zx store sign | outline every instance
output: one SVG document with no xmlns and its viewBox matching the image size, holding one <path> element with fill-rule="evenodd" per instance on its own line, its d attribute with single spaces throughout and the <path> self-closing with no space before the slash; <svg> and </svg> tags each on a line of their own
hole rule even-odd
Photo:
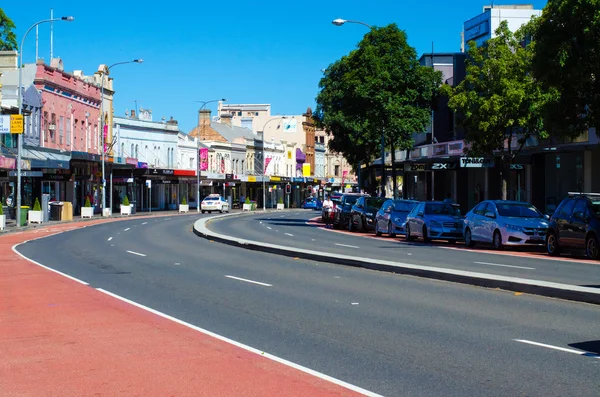
<svg viewBox="0 0 600 397">
<path fill-rule="evenodd" d="M 421 163 L 406 163 L 404 168 L 405 172 L 419 172 L 441 170 L 454 170 L 458 167 L 458 163 L 427 163 L 429 164 Z"/>
</svg>

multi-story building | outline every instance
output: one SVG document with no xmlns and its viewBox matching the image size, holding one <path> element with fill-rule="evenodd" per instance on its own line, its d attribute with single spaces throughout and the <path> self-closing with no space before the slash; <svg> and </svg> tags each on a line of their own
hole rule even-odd
<svg viewBox="0 0 600 397">
<path fill-rule="evenodd" d="M 343 191 L 349 184 L 351 188 L 357 186 L 357 179 L 352 167 L 341 154 L 334 152 L 329 149 L 329 144 L 330 136 L 325 130 L 315 130 L 316 150 L 317 156 L 322 147 L 325 150 L 323 162 L 323 171 L 328 190 L 337 191 Z M 317 164 L 321 163 L 316 156 Z"/>
</svg>

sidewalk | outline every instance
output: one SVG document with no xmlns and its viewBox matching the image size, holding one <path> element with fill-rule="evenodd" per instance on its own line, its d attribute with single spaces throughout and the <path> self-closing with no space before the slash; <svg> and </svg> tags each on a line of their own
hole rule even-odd
<svg viewBox="0 0 600 397">
<path fill-rule="evenodd" d="M 19 233 L 5 233 L 0 239 L 0 395 L 7 396 L 137 395 L 186 396 L 356 396 L 360 394 L 343 386 L 302 371 L 265 354 L 256 353 L 219 339 L 199 330 L 140 308 L 41 267 L 17 255 L 12 249 L 15 244 L 61 232 L 96 224 L 118 221 L 129 217 L 68 222 L 55 222 L 45 225 L 18 229 Z M 135 214 L 130 217 L 169 216 L 177 212 Z"/>
</svg>

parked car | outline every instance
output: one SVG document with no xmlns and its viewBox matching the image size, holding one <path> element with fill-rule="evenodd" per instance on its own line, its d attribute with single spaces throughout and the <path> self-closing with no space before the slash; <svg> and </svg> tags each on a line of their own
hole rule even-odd
<svg viewBox="0 0 600 397">
<path fill-rule="evenodd" d="M 398 234 L 405 235 L 406 225 L 406 219 L 408 215 L 420 202 L 413 200 L 404 200 L 400 199 L 396 200 L 389 199 L 383 203 L 376 215 L 375 224 L 375 233 L 378 237 L 383 233 L 387 233 L 390 237 L 394 237 Z"/>
<path fill-rule="evenodd" d="M 528 203 L 515 201 L 489 200 L 480 203 L 467 213 L 464 222 L 464 234 L 465 244 L 469 247 L 473 247 L 477 242 L 492 243 L 495 249 L 501 249 L 505 246 L 532 245 L 542 245 L 549 225 L 548 218 L 534 206 Z"/>
<path fill-rule="evenodd" d="M 355 230 L 362 232 L 375 230 L 375 216 L 383 204 L 387 200 L 386 198 L 372 197 L 368 197 L 364 196 L 359 198 L 353 206 L 352 206 L 348 224 L 348 230 L 352 231 Z"/>
<path fill-rule="evenodd" d="M 307 197 L 302 203 L 302 208 L 306 209 L 321 210 L 322 208 L 322 203 L 319 199 L 312 197 Z"/>
<path fill-rule="evenodd" d="M 411 211 L 407 217 L 406 226 L 406 240 L 410 241 L 417 237 L 421 237 L 426 243 L 433 239 L 442 240 L 446 240 L 449 242 L 455 242 L 463 239 L 463 223 L 464 219 L 461 215 L 460 209 L 458 205 L 445 202 L 421 202 Z"/>
<path fill-rule="evenodd" d="M 222 213 L 225 212 L 229 212 L 229 203 L 225 198 L 218 194 L 211 194 L 203 199 L 201 203 L 201 213 L 206 213 L 204 212 L 212 213 L 212 211 L 218 211 Z"/>
<path fill-rule="evenodd" d="M 333 224 L 333 228 L 342 228 L 347 227 L 350 217 L 352 207 L 360 197 L 369 196 L 365 194 L 353 193 L 344 193 L 340 198 L 340 204 L 336 207 L 335 216 Z"/>
<path fill-rule="evenodd" d="M 561 202 L 552 216 L 550 220 L 550 224 L 546 236 L 546 246 L 547 250 L 550 255 L 559 255 L 563 248 L 567 248 L 584 249 L 588 257 L 595 260 L 600 259 L 600 249 L 599 245 L 600 231 L 600 194 L 586 193 L 569 193 L 568 197 Z"/>
</svg>

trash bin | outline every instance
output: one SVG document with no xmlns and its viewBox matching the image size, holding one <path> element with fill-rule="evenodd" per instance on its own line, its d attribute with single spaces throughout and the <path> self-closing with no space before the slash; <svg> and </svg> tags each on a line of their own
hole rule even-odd
<svg viewBox="0 0 600 397">
<path fill-rule="evenodd" d="M 131 214 L 135 214 L 136 212 L 137 202 L 135 201 L 130 201 L 131 210 Z"/>
<path fill-rule="evenodd" d="M 21 206 L 20 211 L 20 226 L 25 226 L 27 225 L 28 217 L 28 212 L 30 208 L 29 206 Z"/>
<path fill-rule="evenodd" d="M 62 220 L 62 211 L 63 203 L 61 202 L 51 202 L 50 205 L 50 215 L 49 219 L 52 221 L 58 221 Z"/>
</svg>

